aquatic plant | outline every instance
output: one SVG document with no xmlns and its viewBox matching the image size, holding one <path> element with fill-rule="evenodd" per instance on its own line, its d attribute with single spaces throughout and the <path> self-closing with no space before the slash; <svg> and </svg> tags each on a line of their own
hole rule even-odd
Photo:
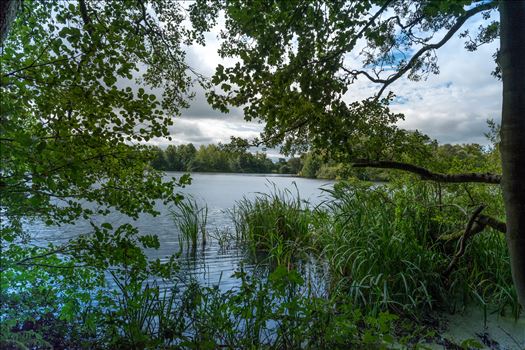
<svg viewBox="0 0 525 350">
<path fill-rule="evenodd" d="M 191 348 L 228 348 L 305 349 L 386 348 L 394 343 L 394 327 L 396 316 L 388 313 L 364 314 L 347 299 L 336 297 L 308 295 L 305 291 L 303 277 L 296 271 L 279 266 L 270 274 L 267 281 L 252 278 L 242 270 L 235 275 L 242 281 L 239 289 L 222 292 L 217 287 L 205 288 L 193 283 L 182 296 L 179 310 L 184 310 L 184 315 L 181 319 L 187 320 L 183 341 L 179 344 Z"/>
<path fill-rule="evenodd" d="M 261 194 L 254 198 L 241 200 L 231 212 L 238 238 L 259 261 L 269 261 L 275 266 L 298 267 L 298 263 L 307 256 L 316 258 L 318 263 L 328 262 L 331 293 L 348 295 L 355 305 L 360 305 L 371 312 L 389 310 L 416 318 L 437 307 L 447 307 L 454 311 L 472 301 L 498 308 L 501 313 L 508 311 L 517 317 L 520 308 L 513 290 L 504 238 L 500 233 L 488 229 L 482 234 L 478 234 L 466 241 L 462 257 L 451 263 L 458 252 L 459 240 L 449 237 L 461 237 L 473 195 L 483 199 L 485 189 L 471 188 L 465 195 L 465 189 L 452 186 L 445 188 L 416 180 L 411 184 L 393 182 L 381 186 L 357 181 L 338 184 L 326 193 L 330 196 L 321 206 L 311 211 L 297 196 L 292 196 L 290 191 L 274 191 L 269 194 Z M 497 211 L 498 203 L 493 203 L 492 210 Z"/>
<path fill-rule="evenodd" d="M 455 244 L 439 238 L 461 229 L 464 222 L 463 214 L 453 206 L 445 207 L 437 205 L 432 185 L 418 182 L 411 185 L 372 186 L 364 184 L 339 185 L 328 191 L 333 199 L 326 203 L 327 220 L 316 221 L 316 244 L 322 255 L 329 261 L 334 288 L 340 288 L 340 292 L 347 293 L 355 303 L 371 309 L 392 310 L 400 314 L 418 315 L 437 306 L 448 306 L 454 309 L 470 300 L 478 300 L 496 305 L 502 313 L 508 306 L 515 316 L 519 311 L 516 296 L 513 292 L 504 238 L 498 233 L 491 230 L 475 236 L 467 243 L 466 254 L 458 263 L 448 277 L 444 273 L 456 251 Z"/>
<path fill-rule="evenodd" d="M 260 193 L 253 199 L 244 198 L 236 203 L 230 214 L 237 234 L 237 238 L 245 244 L 255 257 L 259 253 L 263 253 L 265 258 L 270 259 L 280 265 L 291 263 L 293 256 L 297 257 L 301 251 L 310 246 L 310 229 L 311 213 L 306 203 L 301 200 L 297 187 L 295 195 L 289 189 L 279 190 L 273 184 L 273 189 L 269 194 Z"/>
<path fill-rule="evenodd" d="M 177 203 L 174 209 L 171 213 L 180 233 L 179 239 L 181 240 L 181 249 L 185 245 L 193 250 L 195 250 L 197 246 L 199 237 L 200 235 L 202 247 L 206 245 L 206 237 L 207 235 L 206 230 L 208 211 L 207 203 L 201 207 L 194 198 L 189 197 Z"/>
</svg>

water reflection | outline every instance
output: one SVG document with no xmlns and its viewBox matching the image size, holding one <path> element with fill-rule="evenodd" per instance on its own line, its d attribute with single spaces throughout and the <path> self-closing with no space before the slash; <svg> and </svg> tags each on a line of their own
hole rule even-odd
<svg viewBox="0 0 525 350">
<path fill-rule="evenodd" d="M 207 232 L 209 233 L 205 247 L 198 246 L 195 252 L 188 251 L 187 247 L 181 246 L 180 234 L 171 212 L 173 208 L 157 204 L 158 216 L 142 215 L 135 221 L 116 212 L 104 217 L 95 217 L 91 219 L 98 224 L 108 221 L 114 228 L 126 223 L 134 224 L 143 234 L 157 234 L 160 241 L 160 249 L 147 249 L 146 254 L 151 258 L 165 260 L 174 254 L 180 253 L 180 277 L 184 280 L 194 279 L 204 286 L 216 286 L 225 291 L 239 285 L 239 281 L 231 276 L 239 269 L 240 264 L 244 261 L 244 270 L 253 271 L 255 264 L 246 261 L 246 255 L 242 248 L 231 242 L 221 240 L 217 237 L 224 237 L 225 232 L 233 233 L 233 224 L 228 212 L 236 203 L 244 197 L 252 199 L 258 195 L 276 190 L 288 190 L 295 195 L 297 191 L 301 198 L 312 206 L 319 205 L 326 197 L 322 189 L 332 188 L 333 182 L 323 180 L 307 179 L 287 176 L 231 174 L 192 174 L 192 184 L 182 189 L 182 193 L 193 197 L 199 204 L 208 206 Z M 59 244 L 82 234 L 88 234 L 92 231 L 89 221 L 80 221 L 74 225 L 65 225 L 61 227 L 47 227 L 43 223 L 35 222 L 27 225 L 26 229 L 31 232 L 38 242 Z M 167 172 L 166 178 L 179 177 L 182 173 Z M 312 268 L 311 264 L 305 264 L 307 270 Z M 308 276 L 315 275 L 305 270 Z M 257 273 L 264 273 L 264 263 L 261 271 Z"/>
</svg>

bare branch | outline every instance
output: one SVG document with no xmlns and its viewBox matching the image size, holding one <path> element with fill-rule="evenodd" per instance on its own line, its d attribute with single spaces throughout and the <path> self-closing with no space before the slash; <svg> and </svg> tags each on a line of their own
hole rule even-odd
<svg viewBox="0 0 525 350">
<path fill-rule="evenodd" d="M 45 258 L 56 254 L 65 253 L 69 247 L 68 244 L 61 246 L 41 254 L 27 257 L 6 266 L 0 267 L 0 271 L 4 271 L 12 266 L 47 266 L 34 261 Z"/>
<path fill-rule="evenodd" d="M 69 57 L 61 58 L 37 64 L 36 63 L 37 59 L 30 64 L 26 66 L 4 74 L 3 73 L 3 77 L 8 77 L 16 74 L 25 70 L 26 70 L 43 66 L 49 65 L 53 65 L 59 63 L 64 62 L 75 59 L 81 55 L 79 54 Z"/>
<path fill-rule="evenodd" d="M 440 41 L 434 44 L 427 45 L 418 50 L 414 55 L 404 67 L 403 67 L 394 74 L 382 81 L 383 85 L 376 96 L 376 100 L 378 100 L 388 86 L 404 75 L 408 71 L 416 65 L 420 57 L 427 52 L 433 50 L 438 49 L 451 39 L 454 34 L 458 31 L 469 18 L 481 12 L 494 8 L 495 4 L 492 2 L 487 2 L 465 12 L 464 16 L 459 17 L 456 23 L 454 24 Z"/>
<path fill-rule="evenodd" d="M 347 73 L 355 78 L 359 75 L 363 75 L 371 81 L 383 85 L 374 99 L 378 100 L 388 86 L 401 77 L 411 69 L 416 66 L 422 56 L 429 51 L 438 49 L 450 40 L 453 36 L 463 25 L 471 17 L 481 12 L 494 8 L 495 4 L 494 2 L 488 2 L 466 11 L 464 15 L 458 18 L 457 22 L 451 27 L 441 40 L 433 44 L 426 45 L 417 51 L 408 62 L 395 73 L 386 78 L 375 78 L 368 73 L 362 70 L 351 70 L 343 68 Z M 413 25 L 423 18 L 419 17 L 405 26 L 402 26 L 397 16 L 387 19 L 387 21 L 394 19 L 402 29 L 404 29 Z M 390 3 L 386 2 L 382 9 L 377 13 L 379 13 Z M 365 28 L 355 37 L 359 37 L 363 32 Z M 371 20 L 372 24 L 375 19 L 375 15 Z"/>
<path fill-rule="evenodd" d="M 467 240 L 472 236 L 477 233 L 481 232 L 485 227 L 481 225 L 477 225 L 474 230 L 474 225 L 477 219 L 481 212 L 486 206 L 481 205 L 474 211 L 469 220 L 466 227 L 464 232 L 459 241 L 459 248 L 445 271 L 443 273 L 443 277 L 448 277 L 459 260 L 463 256 L 465 252 L 465 245 Z"/>
<path fill-rule="evenodd" d="M 284 130 L 278 133 L 263 139 L 260 141 L 254 144 L 253 146 L 259 146 L 265 144 L 267 144 L 276 140 L 279 140 L 287 134 L 291 132 L 296 131 L 305 126 L 309 124 L 309 121 L 306 119 L 302 119 L 304 120 L 299 120 L 298 122 Z"/>
</svg>

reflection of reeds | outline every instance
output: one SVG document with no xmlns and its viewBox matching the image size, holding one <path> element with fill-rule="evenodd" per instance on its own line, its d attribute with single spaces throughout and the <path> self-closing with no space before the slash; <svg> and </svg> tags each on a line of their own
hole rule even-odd
<svg viewBox="0 0 525 350">
<path fill-rule="evenodd" d="M 180 232 L 181 247 L 185 244 L 194 251 L 197 246 L 199 237 L 200 235 L 202 242 L 202 246 L 206 246 L 206 230 L 208 211 L 207 205 L 200 207 L 194 198 L 187 198 L 176 205 L 175 210 L 171 211 L 175 222 Z"/>
</svg>

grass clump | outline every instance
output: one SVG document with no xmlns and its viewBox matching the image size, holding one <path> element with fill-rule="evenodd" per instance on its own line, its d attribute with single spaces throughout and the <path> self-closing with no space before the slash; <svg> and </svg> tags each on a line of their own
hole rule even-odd
<svg viewBox="0 0 525 350">
<path fill-rule="evenodd" d="M 446 276 L 444 272 L 456 251 L 456 242 L 447 242 L 439 239 L 444 235 L 463 229 L 466 220 L 462 213 L 456 209 L 460 204 L 445 206 L 439 205 L 434 188 L 427 183 L 414 183 L 410 185 L 398 186 L 394 184 L 379 187 L 360 184 L 340 185 L 329 191 L 332 198 L 326 205 L 325 220 L 317 221 L 316 234 L 317 246 L 330 265 L 333 285 L 350 296 L 353 302 L 371 309 L 382 310 L 386 309 L 416 317 L 435 307 L 447 306 L 453 308 L 475 300 L 496 305 L 501 312 L 508 308 L 516 316 L 520 311 L 513 291 L 507 251 L 504 238 L 501 234 L 488 229 L 468 241 L 466 252 L 450 275 Z"/>
<path fill-rule="evenodd" d="M 465 253 L 449 273 L 445 272 L 458 250 L 457 232 L 462 232 L 475 205 L 471 202 L 476 198 L 483 198 L 484 190 L 473 186 L 466 195 L 457 187 L 444 188 L 431 183 L 417 181 L 398 183 L 394 182 L 381 186 L 360 182 L 336 184 L 333 189 L 327 191 L 329 198 L 314 210 L 310 210 L 305 203 L 288 191 L 274 191 L 270 194 L 261 194 L 252 200 L 245 198 L 237 204 L 232 213 L 238 240 L 243 241 L 252 253 L 257 253 L 279 266 L 296 267 L 296 263 L 300 260 L 328 266 L 328 275 L 316 282 L 326 283 L 329 293 L 346 296 L 354 303 L 373 313 L 389 310 L 416 319 L 433 309 L 446 307 L 453 311 L 473 301 L 496 308 L 502 313 L 509 311 L 517 318 L 520 309 L 513 287 L 509 266 L 509 259 L 503 234 L 487 228 L 466 241 Z M 486 209 L 497 213 L 498 202 Z M 452 240 L 443 240 L 447 236 L 457 237 Z"/>
<path fill-rule="evenodd" d="M 294 196 L 290 190 L 279 190 L 274 187 L 273 191 L 269 194 L 262 193 L 252 200 L 245 198 L 237 202 L 235 206 L 230 212 L 237 235 L 237 239 L 243 242 L 253 254 L 262 253 L 274 260 L 279 266 L 291 261 L 293 257 L 297 257 L 301 251 L 310 246 L 311 236 L 311 229 L 310 225 L 312 215 L 305 202 L 301 200 L 298 191 Z"/>
<path fill-rule="evenodd" d="M 207 205 L 200 207 L 196 200 L 190 197 L 182 201 L 178 202 L 174 210 L 171 211 L 172 215 L 180 233 L 181 249 L 185 245 L 193 250 L 197 248 L 199 238 L 200 236 L 202 246 L 206 246 L 206 230 L 208 211 Z"/>
</svg>

